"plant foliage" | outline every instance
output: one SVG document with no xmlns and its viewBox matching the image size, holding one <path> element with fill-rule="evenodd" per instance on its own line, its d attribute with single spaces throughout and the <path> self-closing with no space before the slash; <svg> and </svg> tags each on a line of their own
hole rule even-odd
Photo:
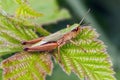
<svg viewBox="0 0 120 80">
<path fill-rule="evenodd" d="M 43 15 L 43 14 L 40 13 L 35 11 L 36 10 L 34 10 L 28 5 L 26 0 L 17 0 L 15 1 L 19 4 L 19 8 L 17 8 L 16 13 L 16 17 L 20 17 L 31 18 L 36 18 Z"/>
<path fill-rule="evenodd" d="M 0 15 L 0 43 L 1 41 L 0 50 L 0 55 L 3 55 L 12 53 L 17 52 L 22 50 L 22 47 L 21 42 L 25 40 L 29 40 L 35 38 L 37 38 L 37 35 L 31 30 L 33 29 L 28 29 L 24 28 L 24 26 L 19 24 L 18 26 L 18 23 L 13 21 L 13 19 L 7 16 L 2 13 Z"/>
<path fill-rule="evenodd" d="M 89 26 L 83 26 L 85 27 L 81 27 L 81 31 L 78 36 L 74 39 L 74 42 L 78 45 L 72 44 L 74 43 L 69 43 L 67 44 L 62 47 L 61 47 L 60 51 L 61 55 L 61 61 L 60 65 L 63 67 L 64 71 L 68 74 L 72 73 L 70 72 L 72 71 L 76 74 L 77 74 L 80 79 L 85 78 L 87 80 L 115 80 L 114 76 L 114 72 L 111 67 L 112 66 L 111 61 L 109 57 L 109 56 L 106 51 L 106 47 L 103 43 L 103 42 L 97 39 L 98 37 L 98 33 L 96 33 L 96 31 Z M 55 53 L 56 54 L 55 59 L 58 60 L 58 55 L 59 54 Z"/>
<path fill-rule="evenodd" d="M 44 79 L 47 73 L 48 74 L 50 75 L 52 72 L 53 65 L 49 54 L 45 53 L 37 54 L 39 53 L 34 53 L 20 52 L 22 53 L 18 53 L 7 59 L 2 62 L 3 65 L 2 65 L 4 73 L 3 76 L 4 74 L 3 79 L 6 80 L 44 80 Z"/>
<path fill-rule="evenodd" d="M 13 80 L 17 78 L 19 80 L 27 79 L 27 80 L 31 79 L 36 80 L 34 79 L 42 80 L 44 79 L 46 74 L 51 74 L 52 64 L 49 54 L 47 56 L 44 52 L 44 54 L 33 53 L 21 52 L 22 53 L 18 53 L 9 58 L 2 62 L 3 63 L 2 68 L 3 66 L 3 78 L 4 80 L 11 79 Z M 38 37 L 35 33 L 31 28 L 29 29 L 25 27 L 24 26 L 24 25 L 19 23 L 19 22 L 12 18 L 8 16 L 7 16 L 2 12 L 0 15 L 0 43 L 1 41 L 0 48 L 0 55 L 2 58 L 2 55 L 9 54 L 17 52 L 23 51 L 23 46 L 21 44 L 22 41 L 29 40 L 33 39 Z M 45 35 L 44 31 L 43 32 Z M 39 67 L 41 68 L 36 68 Z M 32 73 L 29 72 L 31 71 Z M 36 69 L 38 70 L 35 70 Z M 38 71 L 40 72 L 37 72 Z M 24 75 L 25 74 L 27 75 Z"/>
<path fill-rule="evenodd" d="M 16 16 L 22 16 L 22 15 L 27 17 L 33 17 L 37 19 L 30 19 L 28 18 L 27 21 L 30 21 L 32 24 L 32 22 L 36 23 L 40 25 L 45 24 L 58 22 L 56 21 L 70 18 L 70 15 L 67 10 L 63 8 L 61 9 L 59 8 L 56 0 L 28 0 L 30 1 L 26 0 L 1 0 L 0 2 L 0 6 L 8 13 L 12 15 L 15 15 L 16 13 Z M 41 16 L 41 12 L 42 14 L 44 16 Z M 47 4 L 48 2 L 49 4 L 49 5 Z M 11 6 L 12 4 L 12 8 Z M 39 13 L 40 11 L 40 15 Z M 24 6 L 26 7 L 23 7 Z M 24 8 L 21 8 L 22 7 Z M 39 16 L 41 17 L 38 17 Z"/>
<path fill-rule="evenodd" d="M 58 60 L 59 58 L 57 53 L 56 50 L 51 54 L 46 52 L 39 53 L 35 52 L 35 53 L 28 52 L 24 52 L 23 49 L 24 46 L 20 44 L 22 41 L 29 40 L 36 38 L 38 38 L 37 31 L 40 35 L 44 35 L 44 36 L 49 34 L 50 33 L 37 24 L 36 25 L 37 20 L 41 20 L 40 25 L 48 23 L 57 21 L 57 20 L 68 18 L 69 16 L 68 12 L 64 9 L 60 10 L 56 4 L 55 0 L 49 0 L 50 6 L 46 5 L 46 1 L 41 1 L 41 13 L 39 13 L 29 6 L 29 2 L 26 0 L 15 0 L 18 4 L 17 10 L 16 12 L 16 16 L 7 13 L 2 9 L 5 5 L 1 3 L 0 14 L 0 61 L 3 56 L 4 55 L 14 53 L 16 53 L 14 55 L 2 61 L 0 66 L 3 70 L 3 79 L 6 80 L 45 80 L 46 74 L 51 75 L 53 68 L 53 63 L 51 60 L 51 56 L 55 56 L 54 57 L 63 68 L 66 73 L 69 74 L 73 72 L 78 75 L 79 78 L 84 78 L 87 80 L 115 80 L 114 75 L 113 77 L 114 72 L 111 67 L 112 67 L 111 61 L 106 51 L 106 47 L 103 43 L 103 42 L 97 39 L 98 38 L 98 34 L 95 30 L 90 27 L 81 27 L 81 31 L 73 41 L 78 45 L 69 42 L 65 45 L 60 48 L 60 53 L 61 57 L 60 63 Z M 43 15 L 41 14 L 42 12 L 45 16 L 46 17 L 42 16 L 41 18 L 37 19 L 31 23 L 32 21 L 28 19 L 21 19 L 21 16 L 31 18 L 37 17 Z M 34 3 L 34 0 L 29 1 Z M 64 18 L 62 17 L 66 15 L 66 17 Z M 50 13 L 50 14 L 47 13 L 51 12 Z"/>
</svg>

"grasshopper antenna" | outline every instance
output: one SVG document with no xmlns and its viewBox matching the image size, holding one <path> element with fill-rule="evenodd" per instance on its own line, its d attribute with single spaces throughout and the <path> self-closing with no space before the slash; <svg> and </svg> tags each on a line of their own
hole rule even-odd
<svg viewBox="0 0 120 80">
<path fill-rule="evenodd" d="M 84 16 L 79 23 L 80 24 L 81 24 L 90 11 L 90 7 Z"/>
</svg>

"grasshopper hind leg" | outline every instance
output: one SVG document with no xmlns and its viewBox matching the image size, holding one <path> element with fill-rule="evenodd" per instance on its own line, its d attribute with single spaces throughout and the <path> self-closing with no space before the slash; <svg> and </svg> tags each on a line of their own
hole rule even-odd
<svg viewBox="0 0 120 80">
<path fill-rule="evenodd" d="M 53 43 L 48 43 L 41 45 L 32 47 L 28 47 L 24 48 L 24 51 L 32 52 L 39 51 L 50 51 L 56 48 L 57 48 L 58 44 L 55 42 L 51 42 Z"/>
<path fill-rule="evenodd" d="M 27 41 L 23 41 L 22 44 L 23 45 L 29 44 L 33 44 L 38 42 L 42 40 L 44 37 L 41 37 L 39 38 Z"/>
</svg>

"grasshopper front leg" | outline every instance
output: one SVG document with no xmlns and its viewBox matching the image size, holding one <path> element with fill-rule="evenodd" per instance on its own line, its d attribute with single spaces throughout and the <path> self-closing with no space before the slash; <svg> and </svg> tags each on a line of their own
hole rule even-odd
<svg viewBox="0 0 120 80">
<path fill-rule="evenodd" d="M 61 64 L 61 58 L 60 51 L 60 47 L 61 47 L 66 43 L 63 39 L 62 37 L 61 39 L 57 41 L 58 45 L 58 52 L 57 50 L 58 54 L 58 60 Z"/>
<path fill-rule="evenodd" d="M 24 45 L 29 44 L 33 44 L 38 42 L 42 40 L 44 37 L 41 37 L 39 38 L 27 41 L 23 41 L 22 44 Z"/>
</svg>

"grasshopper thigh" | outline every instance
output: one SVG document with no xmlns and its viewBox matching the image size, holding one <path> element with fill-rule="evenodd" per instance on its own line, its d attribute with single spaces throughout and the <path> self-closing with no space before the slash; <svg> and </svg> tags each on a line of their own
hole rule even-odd
<svg viewBox="0 0 120 80">
<path fill-rule="evenodd" d="M 42 40 L 44 37 L 41 37 L 39 38 L 27 41 L 23 41 L 22 44 L 24 45 L 29 44 L 33 44 L 38 42 Z"/>
<path fill-rule="evenodd" d="M 28 47 L 24 48 L 24 51 L 50 51 L 56 48 L 57 46 L 58 48 L 58 44 L 55 42 L 51 43 L 47 43 L 39 46 L 32 47 Z"/>
</svg>

